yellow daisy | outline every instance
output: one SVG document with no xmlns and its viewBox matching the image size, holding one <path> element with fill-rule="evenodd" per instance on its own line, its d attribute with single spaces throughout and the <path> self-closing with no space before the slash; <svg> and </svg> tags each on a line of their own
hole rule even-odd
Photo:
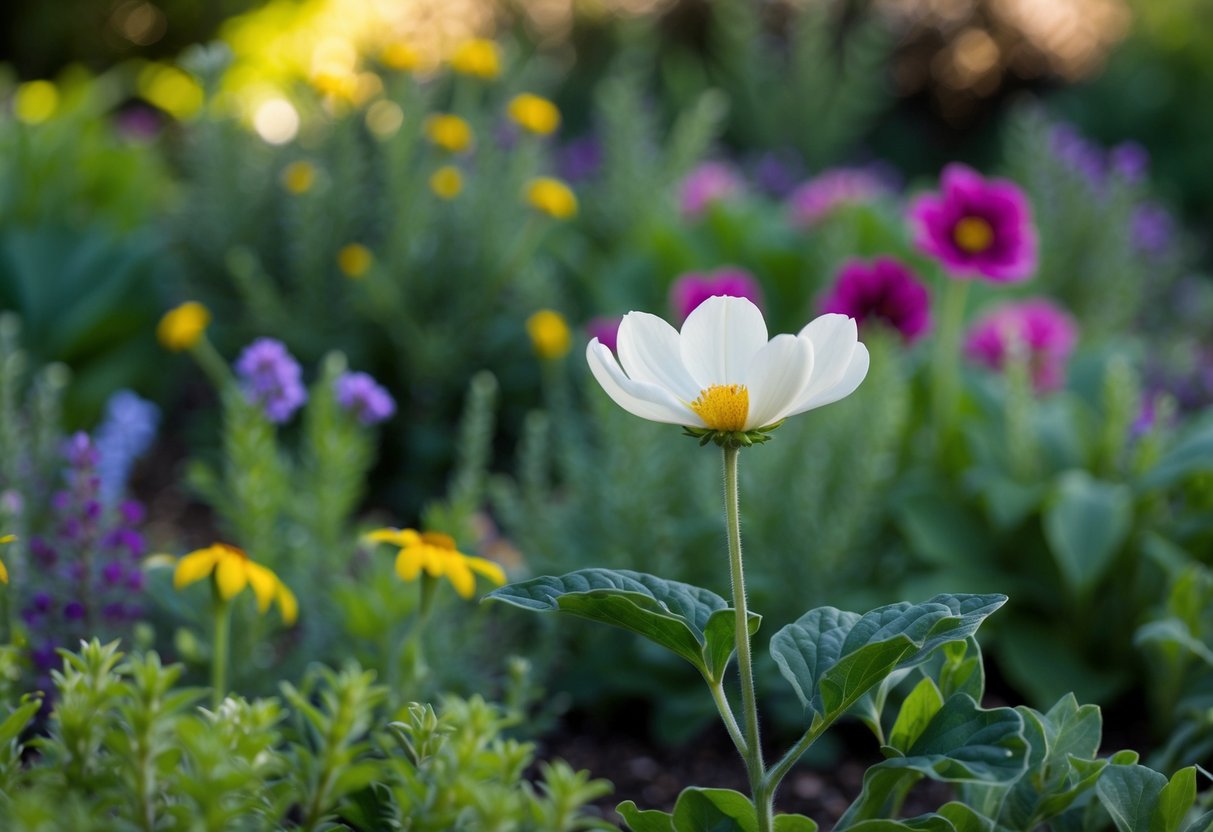
<svg viewBox="0 0 1213 832">
<path fill-rule="evenodd" d="M 506 576 L 500 565 L 492 561 L 458 552 L 454 539 L 448 535 L 436 532 L 421 532 L 411 529 L 384 528 L 367 533 L 366 540 L 378 543 L 387 543 L 400 547 L 395 564 L 396 572 L 401 579 L 407 581 L 416 580 L 423 568 L 433 578 L 446 577 L 460 596 L 469 600 L 475 593 L 475 573 L 480 574 L 498 586 L 505 584 Z"/>
<path fill-rule="evenodd" d="M 174 588 L 180 589 L 214 574 L 214 586 L 221 599 L 228 601 L 250 585 L 256 598 L 259 612 L 265 613 L 272 602 L 277 602 L 284 622 L 289 626 L 295 623 L 298 613 L 298 600 L 273 571 L 252 561 L 242 549 L 223 543 L 217 543 L 187 554 L 178 561 L 174 574 Z"/>
<path fill-rule="evenodd" d="M 0 583 L 8 584 L 9 580 L 9 576 L 8 571 L 4 563 L 0 560 Z M 8 535 L 0 536 L 0 544 L 8 544 L 16 539 L 15 535 Z"/>
</svg>

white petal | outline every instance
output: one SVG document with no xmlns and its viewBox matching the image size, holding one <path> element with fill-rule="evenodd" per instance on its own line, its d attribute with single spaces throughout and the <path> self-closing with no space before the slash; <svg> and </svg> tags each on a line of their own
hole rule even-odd
<svg viewBox="0 0 1213 832">
<path fill-rule="evenodd" d="M 660 386 L 684 401 L 692 401 L 699 396 L 700 388 L 683 365 L 679 347 L 679 334 L 670 324 L 655 315 L 633 311 L 624 316 L 618 330 L 617 349 L 620 363 L 630 379 Z"/>
<path fill-rule="evenodd" d="M 798 413 L 830 404 L 848 396 L 853 392 L 863 380 L 868 372 L 870 359 L 868 351 L 865 345 L 857 343 L 850 362 L 843 376 L 833 387 L 814 394 L 807 399 L 803 399 L 797 403 L 797 408 L 793 413 Z"/>
<path fill-rule="evenodd" d="M 746 383 L 749 395 L 749 411 L 746 423 L 746 430 L 767 426 L 787 416 L 811 377 L 814 363 L 813 348 L 810 340 L 787 334 L 776 336 L 755 355 L 748 370 Z"/>
<path fill-rule="evenodd" d="M 681 330 L 680 347 L 683 364 L 701 390 L 713 385 L 744 383 L 746 371 L 755 355 L 768 341 L 767 329 L 761 313 L 753 303 L 745 298 L 714 296 L 700 304 L 688 317 Z"/>
<path fill-rule="evenodd" d="M 592 374 L 608 395 L 622 408 L 636 416 L 653 421 L 679 425 L 702 426 L 702 420 L 674 397 L 671 393 L 655 385 L 631 380 L 623 372 L 609 349 L 595 338 L 587 346 L 587 358 Z"/>
<path fill-rule="evenodd" d="M 802 390 L 793 412 L 802 412 L 813 406 L 807 403 L 826 393 L 841 381 L 849 366 L 858 342 L 857 323 L 850 317 L 840 314 L 825 314 L 811 321 L 800 331 L 799 336 L 812 342 L 814 358 L 813 376 L 806 387 Z"/>
</svg>

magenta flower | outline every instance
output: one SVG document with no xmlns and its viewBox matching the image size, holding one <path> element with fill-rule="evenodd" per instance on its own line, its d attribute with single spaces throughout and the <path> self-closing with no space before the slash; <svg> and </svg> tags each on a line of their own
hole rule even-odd
<svg viewBox="0 0 1213 832">
<path fill-rule="evenodd" d="M 944 169 L 942 176 L 942 193 L 922 195 L 911 206 L 909 216 L 915 227 L 915 242 L 919 249 L 937 259 L 956 277 L 980 276 L 994 283 L 1016 282 L 1028 279 L 1037 265 L 1037 237 L 1026 195 L 1018 186 L 1008 180 L 986 179 L 966 166 L 953 163 Z"/>
<path fill-rule="evenodd" d="M 1014 347 L 1025 350 L 1034 387 L 1039 392 L 1049 392 L 1060 388 L 1064 384 L 1066 365 L 1076 344 L 1078 335 L 1075 322 L 1067 312 L 1042 297 L 1000 305 L 973 324 L 965 340 L 965 351 L 970 360 L 993 369 L 1003 369 Z"/>
<path fill-rule="evenodd" d="M 334 382 L 335 399 L 340 407 L 353 415 L 364 425 L 373 425 L 388 420 L 396 412 L 396 403 L 390 393 L 368 374 L 361 372 L 346 372 L 337 377 Z"/>
<path fill-rule="evenodd" d="M 670 295 L 670 304 L 681 320 L 685 320 L 693 310 L 710 297 L 717 296 L 728 296 L 745 298 L 762 308 L 762 292 L 758 281 L 746 270 L 736 267 L 724 267 L 710 273 L 686 273 L 678 277 L 671 286 Z"/>
<path fill-rule="evenodd" d="M 712 203 L 722 201 L 742 193 L 745 188 L 744 182 L 732 167 L 722 162 L 711 161 L 700 164 L 681 183 L 679 191 L 679 203 L 681 212 L 686 219 L 694 219 L 700 217 Z"/>
<path fill-rule="evenodd" d="M 287 422 L 298 408 L 307 401 L 307 391 L 302 382 L 302 372 L 299 364 L 290 354 L 283 343 L 271 338 L 259 338 L 245 348 L 235 364 L 235 368 L 245 394 L 249 401 L 262 407 L 267 419 L 278 424 Z"/>
<path fill-rule="evenodd" d="M 619 328 L 621 317 L 614 317 L 600 316 L 592 319 L 586 323 L 585 328 L 591 340 L 596 339 L 613 352 L 616 348 Z"/>
<path fill-rule="evenodd" d="M 869 262 L 855 260 L 845 263 L 839 272 L 833 287 L 820 303 L 820 313 L 840 313 L 853 318 L 862 326 L 872 322 L 882 322 L 896 330 L 908 344 L 924 334 L 930 325 L 930 297 L 927 289 L 908 266 L 890 257 L 881 257 Z"/>
<path fill-rule="evenodd" d="M 787 200 L 789 218 L 793 225 L 803 228 L 809 228 L 819 223 L 842 206 L 870 202 L 890 192 L 890 188 L 886 180 L 873 171 L 861 168 L 836 168 L 824 172 L 798 187 Z"/>
</svg>

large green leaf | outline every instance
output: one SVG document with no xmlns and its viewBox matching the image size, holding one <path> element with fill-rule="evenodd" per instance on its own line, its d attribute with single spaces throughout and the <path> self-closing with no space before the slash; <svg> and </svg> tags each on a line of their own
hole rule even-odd
<svg viewBox="0 0 1213 832">
<path fill-rule="evenodd" d="M 1095 790 L 1120 832 L 1179 832 L 1183 821 L 1195 801 L 1196 790 L 1195 767 L 1178 770 L 1170 781 L 1157 771 L 1138 765 L 1107 765 Z"/>
<path fill-rule="evenodd" d="M 671 814 L 655 810 L 640 810 L 632 800 L 621 802 L 615 809 L 625 821 L 629 830 L 633 832 L 673 832 L 673 819 Z"/>
<path fill-rule="evenodd" d="M 1005 595 L 939 595 L 922 604 L 898 603 L 881 607 L 862 615 L 829 607 L 815 609 L 778 631 L 771 640 L 771 653 L 804 706 L 813 712 L 815 724 L 834 720 L 864 694 L 897 670 L 925 661 L 934 650 L 947 643 L 969 638 L 985 618 L 1005 602 Z"/>
<path fill-rule="evenodd" d="M 993 827 L 992 821 L 960 803 L 952 802 L 945 805 L 937 812 L 902 820 L 880 819 L 865 820 L 848 827 L 849 832 L 989 832 Z"/>
<path fill-rule="evenodd" d="M 1162 454 L 1156 463 L 1141 479 L 1140 486 L 1143 490 L 1151 490 L 1168 488 L 1181 480 L 1192 472 L 1213 470 L 1213 423 L 1205 422 L 1187 435 Z"/>
<path fill-rule="evenodd" d="M 895 756 L 871 767 L 865 775 L 862 792 L 839 823 L 837 830 L 849 829 L 860 821 L 880 818 L 888 812 L 892 796 L 923 777 L 946 782 L 1009 785 L 1022 775 L 1026 764 L 1028 747 L 1023 734 L 1023 718 L 1012 708 L 981 709 L 973 699 L 962 693 L 948 699 L 902 756 Z M 885 753 L 897 754 L 896 749 L 886 748 Z"/>
<path fill-rule="evenodd" d="M 756 813 L 753 805 L 747 797 L 734 790 L 687 788 L 678 796 L 673 815 L 674 832 L 757 832 L 758 828 Z"/>
<path fill-rule="evenodd" d="M 1086 595 L 1104 577 L 1131 529 L 1133 514 L 1133 495 L 1129 486 L 1097 480 L 1084 471 L 1074 470 L 1060 475 L 1054 497 L 1045 510 L 1043 518 L 1044 532 L 1064 581 L 1075 595 Z"/>
<path fill-rule="evenodd" d="M 705 589 L 633 571 L 593 568 L 576 571 L 559 577 L 547 576 L 505 586 L 490 593 L 485 597 L 535 611 L 558 611 L 622 628 L 646 637 L 684 658 L 711 679 L 721 679 L 733 651 L 735 613 L 723 598 Z M 749 624 L 751 634 L 757 631 L 762 617 L 750 613 Z"/>
</svg>

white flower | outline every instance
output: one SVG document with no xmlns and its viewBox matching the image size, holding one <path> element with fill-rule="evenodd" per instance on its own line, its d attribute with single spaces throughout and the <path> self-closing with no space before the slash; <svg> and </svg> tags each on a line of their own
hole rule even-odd
<svg viewBox="0 0 1213 832">
<path fill-rule="evenodd" d="M 594 338 L 587 347 L 587 359 L 594 376 L 613 401 L 632 414 L 653 421 L 726 432 L 748 431 L 768 427 L 793 415 L 840 400 L 854 391 L 866 375 L 870 363 L 867 348 L 858 341 L 856 321 L 842 314 L 827 314 L 813 320 L 796 335 L 780 334 L 769 340 L 761 310 L 745 298 L 715 296 L 702 303 L 687 318 L 680 332 L 656 315 L 629 311 L 619 326 L 617 341 L 618 363 L 609 348 Z"/>
</svg>

